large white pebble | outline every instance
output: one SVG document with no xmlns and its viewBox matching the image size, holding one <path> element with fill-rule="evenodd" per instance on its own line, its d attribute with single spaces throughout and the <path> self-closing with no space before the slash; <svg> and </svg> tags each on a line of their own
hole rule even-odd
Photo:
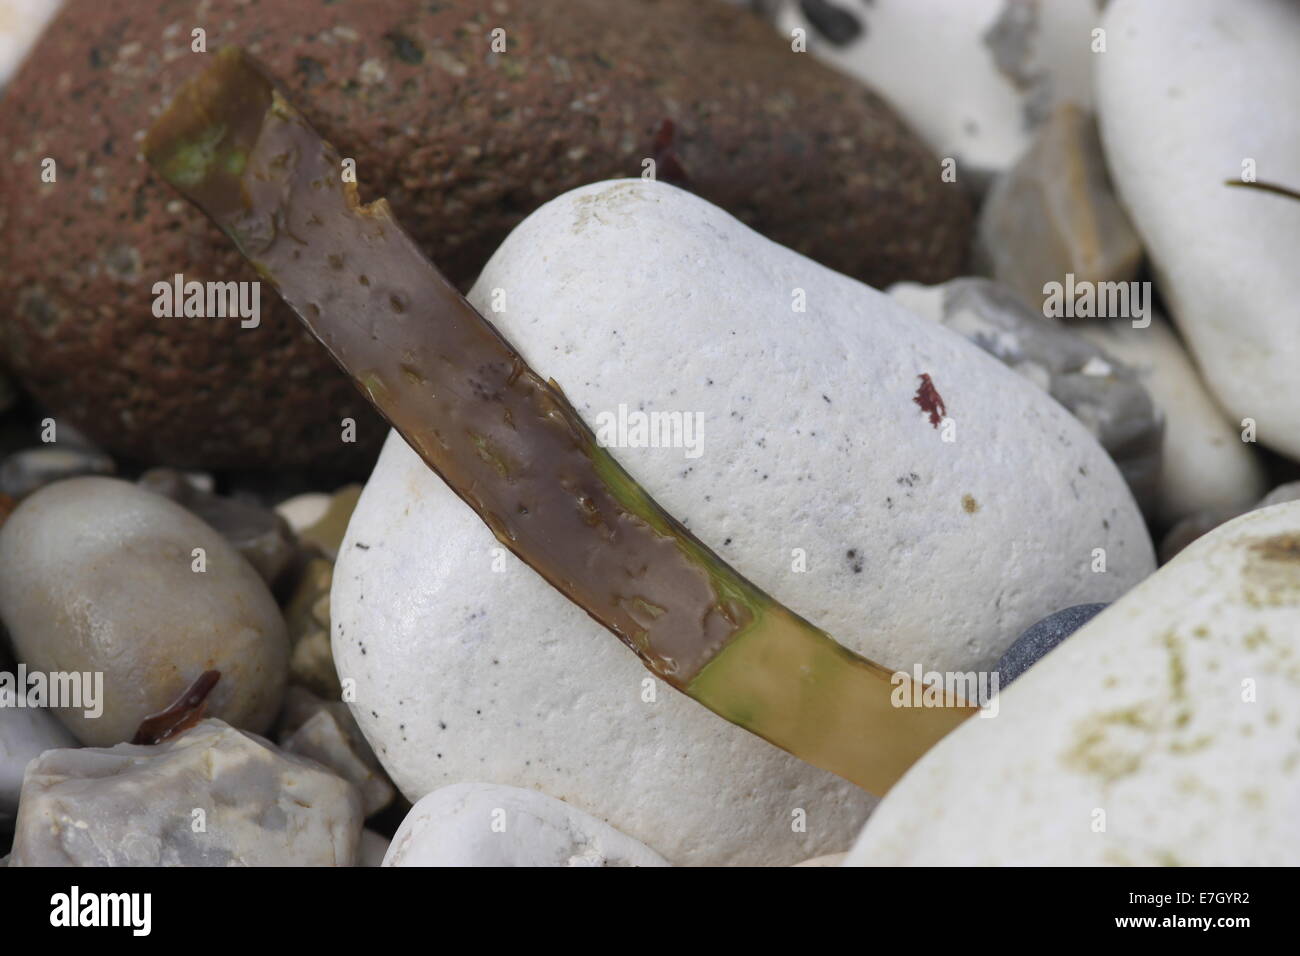
<svg viewBox="0 0 1300 956">
<path fill-rule="evenodd" d="M 1136 328 L 1128 321 L 1073 322 L 1069 328 L 1134 369 L 1165 418 L 1159 491 L 1152 499 L 1153 515 L 1161 525 L 1170 525 L 1191 514 L 1207 509 L 1244 510 L 1258 500 L 1267 487 L 1267 477 L 1253 446 L 1241 440 L 1241 429 L 1233 426 L 1208 390 L 1179 340 L 1162 317 L 1153 314 L 1149 327 Z"/>
<path fill-rule="evenodd" d="M 681 448 L 618 448 L 616 454 L 650 493 L 751 579 L 854 649 L 892 668 L 958 670 L 991 665 L 1025 627 L 1062 606 L 1114 599 L 1153 569 L 1152 545 L 1127 489 L 1105 452 L 1059 404 L 962 338 L 905 311 L 890 298 L 764 239 L 712 205 L 665 184 L 637 180 L 591 185 L 562 196 L 529 217 L 493 255 L 471 296 L 542 374 L 556 378 L 588 423 L 618 407 L 703 414 L 703 455 L 688 459 Z M 335 571 L 332 595 L 333 649 L 341 679 L 355 681 L 354 714 L 395 783 L 412 800 L 449 783 L 480 780 L 542 790 L 611 823 L 678 864 L 787 864 L 847 847 L 873 802 L 866 794 L 771 747 L 654 680 L 631 652 L 499 545 L 485 525 L 395 436 L 391 436 L 353 517 Z M 950 443 L 914 401 L 922 374 L 930 375 L 956 428 Z M 1096 548 L 1106 549 L 1107 573 L 1091 571 Z M 492 312 L 493 289 L 505 289 L 506 312 Z M 807 312 L 793 311 L 798 292 L 807 297 Z"/>
<path fill-rule="evenodd" d="M 503 867 L 612 866 L 665 866 L 670 865 L 654 851 L 603 822 L 563 802 L 534 790 L 480 783 L 462 783 L 435 790 L 416 803 L 395 834 L 382 865 L 390 867 L 439 866 Z"/>
<path fill-rule="evenodd" d="M 256 733 L 265 730 L 276 716 L 287 673 L 288 643 L 280 611 L 259 574 L 219 533 L 174 502 L 122 480 L 85 476 L 48 485 L 24 500 L 0 529 L 0 615 L 12 638 L 15 654 L 32 671 L 102 673 L 102 714 L 87 716 L 86 707 L 57 707 L 52 711 L 85 745 L 106 746 L 131 739 L 143 718 L 168 707 L 205 670 L 218 669 L 222 676 L 208 699 L 207 714 Z"/>
<path fill-rule="evenodd" d="M 1300 200 L 1224 184 L 1245 174 L 1300 190 L 1300 80 L 1300 4 L 1285 0 L 1114 0 L 1105 13 L 1107 52 L 1096 57 L 1096 94 L 1100 125 L 1112 178 L 1143 239 L 1165 299 L 1210 386 L 1234 422 L 1253 418 L 1261 444 L 1300 458 L 1300 272 L 1295 255 L 1300 245 Z"/>
<path fill-rule="evenodd" d="M 1300 851 L 1300 504 L 1293 502 L 1246 514 L 1197 540 L 1168 564 L 1053 650 L 1000 695 L 997 717 L 971 719 L 924 756 L 884 799 L 851 852 L 847 865 L 1294 865 Z"/>
</svg>

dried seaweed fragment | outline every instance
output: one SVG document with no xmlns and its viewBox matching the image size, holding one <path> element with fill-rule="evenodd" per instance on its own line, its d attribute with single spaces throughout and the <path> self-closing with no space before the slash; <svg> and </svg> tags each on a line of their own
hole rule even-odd
<svg viewBox="0 0 1300 956">
<path fill-rule="evenodd" d="M 204 716 L 208 697 L 220 678 L 220 672 L 216 670 L 204 671 L 168 708 L 143 718 L 132 741 L 135 745 L 154 745 L 175 736 L 197 724 Z"/>
<path fill-rule="evenodd" d="M 146 137 L 143 152 L 157 171 L 220 226 L 418 454 L 486 523 L 501 543 L 636 652 L 653 672 L 718 714 L 816 765 L 881 794 L 930 746 L 972 712 L 969 707 L 895 708 L 889 671 L 847 650 L 744 579 L 654 502 L 601 446 L 556 384 L 536 374 L 499 332 L 449 284 L 396 222 L 385 200 L 361 205 L 355 184 L 343 181 L 341 159 L 243 52 L 229 48 L 183 89 Z"/>
</svg>

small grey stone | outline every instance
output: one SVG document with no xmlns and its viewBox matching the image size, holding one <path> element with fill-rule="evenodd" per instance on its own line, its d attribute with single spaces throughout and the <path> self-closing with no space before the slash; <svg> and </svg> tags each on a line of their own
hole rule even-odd
<svg viewBox="0 0 1300 956">
<path fill-rule="evenodd" d="M 1292 501 L 1300 500 L 1300 481 L 1293 481 L 1278 486 L 1263 497 L 1255 507 L 1257 509 Z"/>
<path fill-rule="evenodd" d="M 1248 509 L 1205 509 L 1194 513 L 1182 519 L 1172 526 L 1159 543 L 1159 560 L 1162 565 L 1167 563 L 1192 542 L 1223 524 L 1245 513 L 1300 499 L 1300 480 L 1277 486 Z"/>
<path fill-rule="evenodd" d="M 354 784 L 362 796 L 364 816 L 369 817 L 387 807 L 396 795 L 395 789 L 383 771 L 379 761 L 365 739 L 348 706 L 340 700 L 324 701 L 304 688 L 291 686 L 286 692 L 284 707 L 279 722 L 278 739 L 283 750 L 315 760 Z"/>
<path fill-rule="evenodd" d="M 31 448 L 9 455 L 0 466 L 0 491 L 19 500 L 42 487 L 59 480 L 86 475 L 112 475 L 115 471 L 115 464 L 111 458 L 99 452 L 63 443 Z"/>
<path fill-rule="evenodd" d="M 360 844 L 360 849 L 356 866 L 363 867 L 380 867 L 391 843 L 390 839 L 373 830 L 365 829 L 362 833 Z"/>
<path fill-rule="evenodd" d="M 1142 244 L 1111 187 L 1094 119 L 1073 103 L 1062 103 L 1037 133 L 1032 145 L 1015 166 L 995 181 L 981 210 L 976 239 L 976 260 L 998 280 L 1005 283 L 1032 308 L 1042 306 L 1045 283 L 1064 283 L 1069 273 L 1079 282 L 1129 281 L 1135 276 L 1142 257 Z"/>
<path fill-rule="evenodd" d="M 312 761 L 281 752 L 261 738 L 235 730 L 220 720 L 209 719 L 158 745 L 47 751 L 31 763 L 23 785 L 10 866 L 353 866 L 357 860 L 362 826 L 361 799 L 352 785 Z"/>
<path fill-rule="evenodd" d="M 829 42 L 837 46 L 844 46 L 856 40 L 864 31 L 864 25 L 860 18 L 845 6 L 826 0 L 800 0 L 800 8 L 814 29 Z"/>
<path fill-rule="evenodd" d="M 1084 625 L 1109 605 L 1103 603 L 1077 605 L 1058 611 L 1040 620 L 1026 630 L 1007 650 L 998 662 L 999 686 L 1003 689 L 1032 666 L 1038 660 Z"/>
<path fill-rule="evenodd" d="M 202 488 L 189 475 L 172 469 L 156 468 L 145 472 L 139 479 L 140 486 L 169 498 L 184 507 L 219 532 L 248 560 L 268 584 L 273 587 L 293 562 L 297 554 L 297 543 L 288 523 L 275 512 L 244 500 L 220 496 Z"/>
<path fill-rule="evenodd" d="M 1195 540 L 1222 524 L 1245 512 L 1238 509 L 1203 509 L 1179 520 L 1166 532 L 1159 544 L 1158 557 L 1161 565 L 1166 564 Z"/>
</svg>

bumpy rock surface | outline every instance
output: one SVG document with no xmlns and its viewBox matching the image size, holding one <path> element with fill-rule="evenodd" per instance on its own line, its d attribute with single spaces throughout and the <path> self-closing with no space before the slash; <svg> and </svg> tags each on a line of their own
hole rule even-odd
<svg viewBox="0 0 1300 956">
<path fill-rule="evenodd" d="M 1300 200 L 1225 183 L 1250 173 L 1260 180 L 1300 190 L 1300 72 L 1295 61 L 1300 45 L 1300 6 L 1289 0 L 1240 0 L 1228 12 L 1218 0 L 1114 0 L 1105 11 L 1108 51 L 1096 59 L 1097 103 L 1103 142 L 1114 181 L 1153 262 L 1162 295 L 1209 384 L 1233 423 L 1249 417 L 1257 424 L 1259 443 L 1300 459 L 1300 277 L 1295 251 L 1300 247 Z"/>
<path fill-rule="evenodd" d="M 219 231 L 152 174 L 137 155 L 139 136 L 181 82 L 203 65 L 204 54 L 191 53 L 191 28 L 206 27 L 208 46 L 244 44 L 269 67 L 310 120 L 355 163 L 365 196 L 387 195 L 399 219 L 453 280 L 467 287 L 506 232 L 543 201 L 576 186 L 612 176 L 642 174 L 642 159 L 655 159 L 661 177 L 675 176 L 778 241 L 876 285 L 907 278 L 936 282 L 960 271 L 969 243 L 970 213 L 959 190 L 939 181 L 937 161 L 875 94 L 783 44 L 759 19 L 713 0 L 556 0 L 483 4 L 480 0 L 246 3 L 241 0 L 105 0 L 63 12 L 0 101 L 0 342 L 21 379 L 40 398 L 120 456 L 184 467 L 310 466 L 317 471 L 369 466 L 384 432 L 377 415 L 267 287 L 258 329 L 216 318 L 153 318 L 151 286 L 178 273 L 193 281 L 251 281 L 258 278 Z M 58 160 L 58 182 L 40 182 L 41 160 Z M 356 443 L 340 441 L 344 417 L 357 421 Z M 492 52 L 492 29 L 505 29 L 506 53 Z"/>
<path fill-rule="evenodd" d="M 890 294 L 918 314 L 939 321 L 1042 388 L 1076 416 L 1111 455 L 1144 509 L 1152 506 L 1161 472 L 1163 418 L 1135 371 L 1062 324 L 1034 312 L 1004 286 L 986 279 L 956 279 L 932 288 L 904 282 L 890 288 Z"/>
<path fill-rule="evenodd" d="M 0 615 L 10 633 L 16 655 L 34 671 L 103 672 L 103 715 L 87 718 L 81 708 L 63 707 L 54 712 L 83 743 L 102 747 L 131 739 L 143 718 L 166 708 L 205 670 L 218 669 L 222 677 L 208 700 L 208 714 L 257 733 L 267 728 L 276 715 L 285 681 L 288 651 L 283 618 L 260 576 L 215 530 L 166 498 L 114 478 L 82 477 L 56 483 L 26 498 L 0 529 Z M 203 548 L 206 571 L 195 571 L 195 548 Z"/>
<path fill-rule="evenodd" d="M 1133 280 L 1143 255 L 1140 242 L 1112 189 L 1093 118 L 1072 102 L 1059 106 L 1037 134 L 1031 146 L 1011 170 L 995 182 L 980 211 L 977 241 L 994 277 L 1009 286 L 1031 307 L 1042 307 L 1045 285 L 1050 282 L 1065 283 L 1067 274 L 1074 274 L 1076 281 L 1101 282 Z"/>
<path fill-rule="evenodd" d="M 849 865 L 1291 865 L 1300 853 L 1300 750 L 1295 733 L 1300 723 L 1300 503 L 1291 502 L 1248 514 L 1202 538 L 1055 649 L 1001 694 L 997 719 L 968 721 L 926 754 L 889 793 L 850 852 Z"/>
<path fill-rule="evenodd" d="M 218 720 L 208 720 L 157 746 L 121 745 L 106 749 L 48 751 L 34 762 L 24 785 L 10 866 L 352 866 L 357 859 L 362 823 L 359 797 L 351 785 L 311 761 L 281 753 L 264 740 L 236 730 Z"/>
<path fill-rule="evenodd" d="M 538 211 L 502 245 L 471 296 L 483 309 L 495 288 L 507 289 L 509 309 L 493 318 L 541 374 L 554 377 L 588 423 L 619 407 L 703 415 L 701 455 L 680 447 L 620 447 L 614 452 L 653 496 L 751 579 L 858 651 L 894 669 L 990 667 L 1025 626 L 1064 605 L 1115 598 L 1153 569 L 1152 546 L 1130 494 L 1106 453 L 1063 407 L 961 337 L 909 313 L 887 296 L 768 242 L 715 207 L 669 185 L 636 181 L 597 184 L 572 192 Z M 334 657 L 341 679 L 356 681 L 355 715 L 396 784 L 412 801 L 443 785 L 478 780 L 539 789 L 596 815 L 678 863 L 788 864 L 845 848 L 871 803 L 864 793 L 777 750 L 655 682 L 627 649 L 500 546 L 485 525 L 394 436 L 354 512 L 335 570 L 331 603 Z M 1091 572 L 1094 548 L 1107 549 L 1108 573 Z M 792 812 L 806 810 L 807 832 L 792 832 Z M 807 312 L 793 311 L 796 289 L 805 293 Z"/>
<path fill-rule="evenodd" d="M 397 831 L 385 857 L 383 866 L 459 866 L 482 867 L 664 866 L 670 865 L 651 849 L 579 809 L 534 790 L 466 782 L 434 791 L 416 803 Z"/>
</svg>

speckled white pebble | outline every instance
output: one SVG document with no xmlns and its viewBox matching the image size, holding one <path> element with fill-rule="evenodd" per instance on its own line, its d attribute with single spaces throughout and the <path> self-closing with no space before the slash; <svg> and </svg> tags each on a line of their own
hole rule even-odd
<svg viewBox="0 0 1300 956">
<path fill-rule="evenodd" d="M 1000 695 L 997 717 L 972 719 L 939 743 L 910 770 L 880 805 L 851 852 L 847 865 L 1088 865 L 1289 866 L 1300 858 L 1300 639 L 1300 501 L 1245 514 L 1193 543 L 1168 564 L 1053 650 Z"/>
<path fill-rule="evenodd" d="M 1059 404 L 962 338 L 906 311 L 886 296 L 768 241 L 697 197 L 661 183 L 633 180 L 587 186 L 548 203 L 516 229 L 490 261 L 471 295 L 541 374 L 555 378 L 588 423 L 623 403 L 630 408 L 703 414 L 703 454 L 688 459 L 682 448 L 617 448 L 616 455 L 658 500 L 747 576 L 859 652 L 892 668 L 961 669 L 991 665 L 1025 627 L 1062 606 L 1115 599 L 1154 568 L 1151 544 L 1128 490 L 1105 452 Z M 481 780 L 539 789 L 605 820 L 679 864 L 787 864 L 847 847 L 874 801 L 859 789 L 791 758 L 654 680 L 630 652 L 502 547 L 474 514 L 394 435 L 384 450 L 343 540 L 332 589 L 333 649 L 339 676 L 355 682 L 357 720 L 396 784 L 412 800 L 446 784 Z M 950 443 L 915 402 L 922 373 L 930 375 L 955 429 Z M 1107 550 L 1107 573 L 1092 572 L 1095 548 Z M 507 312 L 490 310 L 497 288 L 505 290 Z M 807 296 L 807 312 L 792 311 L 798 289 Z"/>
<path fill-rule="evenodd" d="M 603 822 L 563 802 L 533 790 L 479 783 L 463 783 L 436 790 L 415 803 L 396 833 L 382 864 L 387 867 L 440 866 L 501 867 L 630 866 L 665 866 L 670 865 L 654 851 Z"/>
</svg>

